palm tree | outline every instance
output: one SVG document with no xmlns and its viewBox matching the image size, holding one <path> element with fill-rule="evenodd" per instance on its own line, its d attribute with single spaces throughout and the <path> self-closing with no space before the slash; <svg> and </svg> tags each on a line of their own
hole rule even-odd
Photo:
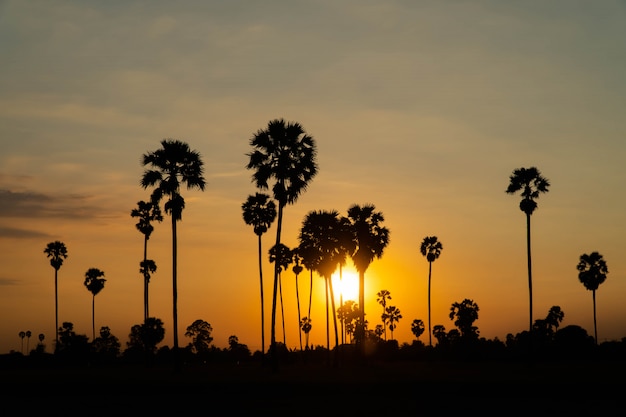
<svg viewBox="0 0 626 417">
<path fill-rule="evenodd" d="M 265 326 L 263 278 L 262 269 L 262 236 L 269 228 L 276 218 L 276 204 L 271 200 L 269 195 L 261 193 L 257 193 L 254 195 L 250 195 L 242 205 L 243 217 L 245 224 L 253 226 L 254 232 L 257 236 L 258 240 L 258 257 L 260 285 L 261 309 L 261 325 L 262 353 L 264 358 L 265 350 Z"/>
<path fill-rule="evenodd" d="M 188 144 L 179 140 L 171 139 L 162 139 L 161 148 L 143 155 L 142 162 L 144 166 L 151 166 L 144 173 L 141 180 L 141 185 L 144 189 L 148 187 L 155 187 L 151 196 L 151 203 L 158 205 L 164 196 L 168 198 L 164 205 L 165 212 L 170 215 L 172 223 L 172 252 L 173 314 L 173 348 L 177 351 L 179 346 L 178 341 L 177 279 L 177 231 L 176 226 L 178 221 L 182 220 L 182 212 L 186 204 L 180 192 L 181 185 L 186 184 L 187 189 L 198 189 L 203 191 L 205 187 L 205 180 L 203 176 L 203 163 L 198 152 L 190 149 Z"/>
<path fill-rule="evenodd" d="M 104 284 L 107 279 L 101 278 L 104 277 L 104 272 L 96 268 L 89 268 L 85 274 L 85 278 L 84 285 L 92 294 L 92 340 L 95 340 L 95 296 L 104 288 Z"/>
<path fill-rule="evenodd" d="M 429 346 L 432 346 L 432 339 L 431 316 L 431 283 L 432 263 L 439 257 L 442 250 L 442 244 L 438 240 L 436 236 L 428 236 L 423 239 L 420 247 L 420 251 L 423 256 L 425 256 L 429 264 L 428 285 L 428 314 L 429 336 Z"/>
<path fill-rule="evenodd" d="M 275 264 L 279 271 L 279 294 L 281 309 L 281 314 L 283 334 L 283 342 L 286 347 L 286 339 L 284 315 L 284 308 L 282 292 L 282 286 L 281 273 L 283 270 L 287 270 L 292 261 L 292 252 L 289 247 L 281 243 L 272 247 L 269 252 L 269 262 Z"/>
<path fill-rule="evenodd" d="M 332 285 L 332 275 L 340 263 L 342 257 L 346 258 L 341 245 L 342 234 L 346 229 L 342 225 L 342 219 L 336 210 L 329 211 L 311 211 L 306 215 L 299 235 L 300 247 L 306 253 L 317 253 L 316 271 L 324 278 L 326 289 L 327 344 L 327 348 L 330 350 L 330 331 L 328 310 L 330 306 L 333 313 L 333 318 L 335 338 L 335 346 L 339 345 L 334 293 Z"/>
<path fill-rule="evenodd" d="M 425 329 L 423 321 L 420 319 L 414 319 L 411 325 L 411 331 L 418 340 L 421 335 L 422 335 Z"/>
<path fill-rule="evenodd" d="M 150 277 L 156 270 L 156 264 L 152 261 L 147 259 L 147 247 L 148 241 L 154 229 L 151 222 L 156 221 L 161 222 L 163 219 L 159 205 L 152 202 L 139 201 L 136 208 L 131 210 L 131 217 L 136 217 L 140 219 L 136 225 L 137 230 L 144 235 L 143 260 L 140 264 L 140 271 L 144 278 L 144 322 L 149 316 L 149 304 L 148 289 Z"/>
<path fill-rule="evenodd" d="M 298 318 L 298 325 L 300 328 L 301 319 L 301 315 L 299 293 L 299 289 L 298 278 L 299 274 L 303 271 L 304 267 L 300 264 L 301 258 L 298 253 L 298 248 L 295 248 L 292 252 L 294 266 L 292 268 L 293 273 L 294 271 L 295 279 L 296 295 Z M 299 331 L 299 336 L 300 350 L 303 351 L 302 340 L 302 333 L 303 332 Z"/>
<path fill-rule="evenodd" d="M 18 334 L 18 335 L 21 339 L 21 352 L 23 355 L 24 351 L 24 339 L 26 335 L 27 334 L 23 331 L 20 331 Z"/>
<path fill-rule="evenodd" d="M 550 185 L 549 181 L 541 175 L 540 171 L 535 167 L 523 168 L 515 169 L 510 177 L 510 182 L 506 190 L 507 194 L 514 194 L 520 191 L 522 199 L 519 205 L 521 211 L 526 214 L 527 226 L 527 256 L 528 274 L 529 296 L 529 331 L 532 335 L 533 315 L 532 278 L 531 245 L 531 215 L 537 207 L 536 199 L 543 193 L 547 192 Z"/>
<path fill-rule="evenodd" d="M 391 334 L 391 340 L 394 340 L 393 332 L 397 325 L 396 323 L 402 318 L 400 311 L 396 306 L 388 306 L 383 314 L 383 318 L 384 324 L 389 323 L 389 327 Z"/>
<path fill-rule="evenodd" d="M 60 241 L 55 241 L 47 244 L 44 252 L 50 260 L 51 265 L 55 271 L 55 277 L 54 281 L 55 287 L 55 349 L 59 342 L 58 331 L 59 328 L 58 323 L 58 271 L 62 265 L 64 260 L 68 257 L 67 249 L 64 243 Z"/>
<path fill-rule="evenodd" d="M 607 265 L 602 255 L 597 252 L 593 252 L 589 254 L 584 254 L 580 256 L 580 260 L 577 266 L 579 272 L 578 277 L 580 281 L 586 289 L 592 291 L 593 306 L 594 338 L 597 345 L 598 344 L 596 314 L 596 291 L 600 285 L 605 281 L 608 273 Z"/>
<path fill-rule="evenodd" d="M 29 345 L 30 337 L 32 336 L 32 332 L 29 330 L 25 332 L 25 335 L 27 339 L 27 347 L 26 351 L 28 355 L 29 352 Z"/>
<path fill-rule="evenodd" d="M 387 290 L 382 290 L 377 293 L 377 302 L 382 306 L 383 312 L 382 316 L 384 317 L 385 315 L 386 310 L 387 300 L 391 300 L 390 292 Z M 383 325 L 384 337 L 386 341 L 386 322 L 383 317 Z"/>
<path fill-rule="evenodd" d="M 316 148 L 315 140 L 307 134 L 299 123 L 293 122 L 286 122 L 282 119 L 270 120 L 266 129 L 257 131 L 249 141 L 254 150 L 248 154 L 249 161 L 245 168 L 255 170 L 252 180 L 258 188 L 264 190 L 270 188 L 270 181 L 274 198 L 278 203 L 276 239 L 275 246 L 281 243 L 283 213 L 285 205 L 295 203 L 302 192 L 306 190 L 310 181 L 317 175 Z M 274 269 L 271 334 L 271 348 L 273 352 L 276 343 L 275 332 L 276 306 L 279 275 L 278 263 Z M 276 355 L 272 354 L 274 369 L 278 364 Z"/>
<path fill-rule="evenodd" d="M 382 212 L 377 212 L 374 205 L 368 204 L 361 206 L 354 204 L 348 210 L 348 217 L 350 220 L 356 243 L 356 249 L 352 256 L 353 262 L 359 274 L 359 301 L 360 315 L 356 334 L 357 338 L 357 344 L 363 344 L 365 333 L 365 298 L 364 293 L 365 273 L 374 258 L 380 258 L 388 244 L 390 232 L 387 228 L 382 226 L 384 219 Z"/>
</svg>

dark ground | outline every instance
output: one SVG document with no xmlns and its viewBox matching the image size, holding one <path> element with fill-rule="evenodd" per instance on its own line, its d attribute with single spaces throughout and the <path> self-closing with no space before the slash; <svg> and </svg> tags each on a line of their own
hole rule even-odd
<svg viewBox="0 0 626 417">
<path fill-rule="evenodd" d="M 195 414 L 223 416 L 242 416 L 254 414 L 260 416 L 325 416 L 351 415 L 401 416 L 426 415 L 581 416 L 626 415 L 626 406 L 623 397 L 626 374 L 626 362 L 569 362 L 549 363 L 476 362 L 472 363 L 440 362 L 387 362 L 333 367 L 326 364 L 283 364 L 276 372 L 257 363 L 238 365 L 224 364 L 176 369 L 172 367 L 117 366 L 92 368 L 0 369 L 0 396 L 4 404 L 17 404 L 16 410 L 29 411 L 28 415 L 47 414 L 55 411 L 62 415 L 110 416 L 115 415 L 168 415 Z"/>
</svg>

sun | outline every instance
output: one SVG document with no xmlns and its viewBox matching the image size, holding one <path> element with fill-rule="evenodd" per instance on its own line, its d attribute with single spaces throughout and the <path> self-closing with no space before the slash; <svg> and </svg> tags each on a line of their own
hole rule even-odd
<svg viewBox="0 0 626 417">
<path fill-rule="evenodd" d="M 333 283 L 333 288 L 337 302 L 342 297 L 343 301 L 352 300 L 358 303 L 359 285 L 359 279 L 358 274 L 355 270 L 348 268 L 343 268 L 341 275 L 341 279 L 338 271 L 332 275 Z"/>
</svg>

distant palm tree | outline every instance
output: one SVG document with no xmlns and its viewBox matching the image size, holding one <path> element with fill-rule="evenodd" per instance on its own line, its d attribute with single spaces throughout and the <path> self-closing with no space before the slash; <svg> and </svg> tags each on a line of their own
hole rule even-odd
<svg viewBox="0 0 626 417">
<path fill-rule="evenodd" d="M 168 198 L 164 205 L 165 212 L 170 215 L 172 223 L 172 253 L 173 313 L 173 348 L 177 351 L 179 346 L 178 339 L 177 278 L 177 239 L 176 226 L 178 221 L 182 220 L 182 214 L 185 203 L 180 191 L 181 185 L 186 184 L 187 189 L 198 189 L 203 191 L 205 187 L 205 180 L 203 176 L 203 163 L 198 152 L 190 149 L 188 144 L 179 140 L 171 139 L 163 139 L 161 143 L 161 148 L 143 155 L 142 162 L 144 166 L 149 166 L 153 169 L 147 169 L 142 176 L 141 182 L 142 188 L 155 187 L 151 196 L 151 202 L 157 206 L 164 196 Z"/>
<path fill-rule="evenodd" d="M 281 244 L 281 237 L 283 214 L 284 207 L 295 202 L 317 173 L 316 152 L 315 140 L 307 134 L 299 123 L 291 122 L 286 122 L 282 119 L 270 120 L 266 129 L 260 130 L 250 139 L 250 144 L 254 150 L 248 154 L 249 161 L 245 168 L 255 170 L 252 179 L 256 186 L 262 190 L 270 188 L 270 181 L 274 197 L 278 202 L 278 211 L 276 237 L 275 245 Z M 276 306 L 279 276 L 278 264 L 276 264 L 274 270 L 271 334 L 271 351 L 275 350 L 276 345 L 275 330 Z M 272 354 L 274 370 L 278 365 L 277 356 Z"/>
<path fill-rule="evenodd" d="M 47 244 L 47 246 L 44 250 L 44 252 L 50 260 L 51 265 L 55 271 L 55 283 L 54 281 L 55 289 L 55 349 L 59 342 L 58 331 L 59 328 L 58 323 L 58 271 L 62 265 L 64 260 L 68 257 L 68 252 L 64 243 L 60 241 L 55 241 Z"/>
<path fill-rule="evenodd" d="M 18 334 L 18 335 L 21 339 L 21 353 L 24 354 L 24 339 L 26 335 L 27 334 L 23 331 L 20 331 Z"/>
<path fill-rule="evenodd" d="M 92 293 L 92 341 L 95 340 L 95 297 L 104 287 L 106 279 L 102 278 L 104 276 L 104 272 L 96 268 L 89 268 L 85 274 L 85 279 L 84 284 L 87 289 Z"/>
<path fill-rule="evenodd" d="M 383 311 L 382 316 L 385 316 L 387 303 L 388 300 L 391 300 L 391 296 L 389 291 L 387 290 L 382 290 L 377 293 L 377 301 L 382 307 Z M 386 334 L 387 325 L 386 327 L 386 322 L 383 318 L 383 328 L 385 341 L 387 337 Z"/>
<path fill-rule="evenodd" d="M 281 313 L 283 336 L 283 342 L 286 347 L 286 337 L 284 315 L 284 308 L 282 290 L 281 271 L 287 270 L 292 261 L 292 254 L 291 250 L 292 249 L 281 243 L 272 247 L 269 252 L 269 262 L 275 264 L 279 271 L 279 294 L 281 309 Z"/>
<path fill-rule="evenodd" d="M 365 277 L 365 273 L 374 258 L 380 258 L 388 244 L 390 232 L 387 228 L 381 225 L 384 221 L 384 217 L 382 213 L 376 211 L 375 206 L 369 204 L 362 206 L 354 204 L 348 210 L 348 217 L 350 220 L 356 243 L 356 250 L 352 255 L 353 262 L 359 274 L 359 308 L 360 314 L 356 334 L 357 345 L 363 343 L 365 336 L 365 298 L 364 293 Z"/>
<path fill-rule="evenodd" d="M 540 171 L 535 167 L 529 168 L 520 168 L 514 170 L 510 177 L 510 182 L 506 190 L 507 194 L 514 194 L 520 191 L 522 199 L 519 205 L 521 211 L 526 214 L 527 224 L 527 256 L 528 274 L 529 296 L 529 331 L 532 335 L 533 319 L 532 273 L 531 250 L 531 215 L 537 207 L 536 199 L 543 193 L 547 192 L 550 185 L 549 181 L 541 175 Z"/>
<path fill-rule="evenodd" d="M 597 345 L 598 344 L 596 314 L 596 291 L 600 285 L 605 281 L 608 273 L 608 267 L 602 255 L 597 252 L 592 252 L 589 254 L 584 254 L 580 256 L 580 260 L 577 266 L 579 272 L 578 276 L 580 281 L 585 287 L 588 290 L 592 291 L 593 306 L 594 338 Z"/>
<path fill-rule="evenodd" d="M 32 336 L 32 332 L 29 330 L 25 332 L 25 335 L 27 339 L 27 346 L 26 350 L 27 354 L 30 352 L 29 349 L 29 345 L 30 337 Z"/>
<path fill-rule="evenodd" d="M 261 309 L 261 325 L 262 353 L 264 357 L 265 351 L 265 332 L 264 295 L 262 265 L 262 236 L 269 228 L 276 218 L 276 206 L 269 195 L 261 193 L 257 193 L 254 195 L 250 195 L 242 205 L 243 217 L 245 224 L 253 226 L 254 232 L 257 236 L 258 240 L 258 257 L 260 285 Z"/>
<path fill-rule="evenodd" d="M 403 317 L 399 309 L 395 306 L 388 306 L 383 314 L 383 318 L 384 324 L 389 323 L 389 327 L 391 334 L 391 340 L 394 340 L 393 332 L 396 327 L 399 320 Z"/>
<path fill-rule="evenodd" d="M 411 325 L 411 332 L 415 335 L 416 339 L 420 339 L 419 338 L 423 333 L 425 329 L 424 322 L 420 319 L 414 319 Z"/>
<path fill-rule="evenodd" d="M 152 222 L 155 221 L 161 222 L 163 219 L 159 205 L 152 202 L 139 201 L 136 208 L 131 210 L 131 217 L 136 217 L 140 219 L 136 225 L 137 230 L 144 235 L 143 261 L 140 264 L 140 271 L 144 278 L 144 322 L 149 316 L 149 302 L 148 290 L 151 273 L 156 272 L 156 264 L 152 261 L 148 262 L 147 255 L 147 247 L 148 241 L 154 229 Z"/>
<path fill-rule="evenodd" d="M 436 236 L 428 236 L 423 239 L 420 247 L 420 251 L 423 256 L 425 256 L 429 264 L 428 285 L 428 314 L 429 336 L 429 346 L 432 346 L 432 339 L 431 316 L 431 285 L 432 263 L 439 257 L 442 250 L 442 244 L 438 240 Z"/>
</svg>

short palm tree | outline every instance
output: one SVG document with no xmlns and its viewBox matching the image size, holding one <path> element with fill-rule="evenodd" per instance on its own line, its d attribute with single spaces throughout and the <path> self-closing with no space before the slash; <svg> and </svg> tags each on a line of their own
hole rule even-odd
<svg viewBox="0 0 626 417">
<path fill-rule="evenodd" d="M 586 289 L 592 291 L 593 307 L 594 337 L 597 345 L 598 340 L 597 333 L 596 310 L 596 291 L 599 287 L 606 279 L 608 272 L 607 264 L 602 255 L 597 252 L 592 252 L 589 254 L 584 254 L 580 256 L 580 260 L 577 266 L 577 270 L 579 271 L 578 277 L 580 281 Z"/>
<path fill-rule="evenodd" d="M 429 336 L 429 345 L 432 346 L 432 338 L 431 315 L 431 286 L 432 264 L 440 255 L 443 248 L 441 243 L 436 236 L 426 236 L 423 240 L 420 246 L 420 251 L 423 256 L 425 256 L 429 264 L 428 283 L 428 314 Z"/>
<path fill-rule="evenodd" d="M 25 335 L 27 339 L 27 343 L 26 352 L 29 353 L 29 345 L 30 337 L 32 336 L 32 332 L 29 330 L 25 332 Z"/>
<path fill-rule="evenodd" d="M 64 243 L 60 241 L 55 241 L 47 244 L 44 252 L 50 260 L 50 265 L 54 268 L 55 274 L 54 282 L 55 290 L 55 349 L 59 342 L 58 331 L 59 328 L 58 323 L 58 271 L 62 265 L 64 260 L 68 257 L 68 252 Z"/>
<path fill-rule="evenodd" d="M 300 124 L 295 122 L 286 122 L 282 119 L 274 119 L 269 122 L 267 128 L 257 131 L 249 141 L 254 151 L 246 155 L 250 158 L 246 168 L 255 170 L 252 180 L 259 189 L 263 190 L 271 188 L 275 199 L 278 203 L 276 238 L 275 246 L 281 243 L 283 212 L 285 206 L 296 202 L 298 198 L 306 189 L 312 179 L 316 176 L 318 169 L 316 161 L 316 144 L 314 139 L 306 133 Z M 276 342 L 275 333 L 276 306 L 279 276 L 278 263 L 274 269 L 271 334 L 271 350 L 274 351 Z M 276 355 L 272 355 L 275 370 L 278 364 Z"/>
<path fill-rule="evenodd" d="M 143 260 L 140 264 L 140 272 L 143 276 L 144 280 L 144 322 L 149 316 L 149 289 L 148 289 L 151 273 L 156 272 L 156 264 L 151 260 L 147 260 L 147 245 L 154 228 L 152 224 L 153 221 L 161 222 L 163 219 L 159 205 L 152 202 L 139 201 L 136 208 L 132 209 L 130 215 L 139 219 L 136 225 L 137 230 L 144 235 Z"/>
<path fill-rule="evenodd" d="M 382 306 L 382 310 L 383 310 L 382 316 L 385 316 L 387 304 L 387 300 L 391 300 L 391 296 L 389 291 L 387 290 L 382 290 L 377 293 L 377 302 Z M 383 328 L 385 341 L 387 336 L 386 333 L 387 328 L 386 324 L 386 320 L 383 319 Z"/>
<path fill-rule="evenodd" d="M 411 331 L 418 340 L 421 335 L 422 335 L 425 329 L 424 322 L 420 319 L 414 319 L 412 323 L 411 324 Z"/>
<path fill-rule="evenodd" d="M 348 217 L 350 221 L 356 244 L 356 250 L 351 256 L 354 264 L 359 274 L 359 308 L 360 316 L 358 322 L 359 324 L 356 333 L 357 344 L 362 344 L 365 336 L 365 273 L 372 261 L 376 258 L 380 258 L 389 243 L 389 237 L 390 233 L 388 229 L 381 224 L 385 221 L 382 213 L 377 211 L 374 205 L 368 204 L 362 206 L 355 204 L 348 209 Z"/>
<path fill-rule="evenodd" d="M 142 164 L 151 167 L 144 171 L 141 181 L 142 188 L 154 187 L 151 197 L 151 202 L 157 206 L 165 196 L 167 200 L 164 205 L 165 212 L 170 215 L 172 224 L 172 262 L 173 332 L 173 347 L 177 352 L 179 345 L 178 341 L 177 276 L 177 222 L 182 220 L 182 213 L 186 203 L 180 193 L 182 185 L 186 185 L 187 189 L 198 189 L 203 191 L 205 187 L 205 180 L 203 176 L 203 163 L 200 155 L 196 150 L 191 150 L 188 144 L 179 140 L 171 139 L 162 139 L 161 148 L 143 155 Z"/>
<path fill-rule="evenodd" d="M 85 279 L 84 284 L 87 289 L 92 293 L 92 340 L 95 340 L 95 297 L 104 287 L 106 279 L 104 279 L 104 272 L 96 268 L 89 268 L 85 274 Z"/>
<path fill-rule="evenodd" d="M 383 319 L 385 326 L 389 323 L 388 327 L 389 327 L 391 335 L 391 340 L 394 340 L 393 332 L 396 328 L 397 324 L 402 317 L 400 310 L 395 306 L 387 306 L 385 312 L 383 315 Z"/>
<path fill-rule="evenodd" d="M 527 222 L 527 261 L 528 275 L 529 297 L 529 331 L 532 335 L 533 319 L 532 271 L 531 252 L 531 216 L 537 207 L 537 203 L 535 200 L 539 197 L 540 193 L 548 192 L 550 184 L 548 180 L 542 176 L 540 171 L 534 166 L 529 168 L 523 168 L 515 169 L 510 176 L 510 182 L 506 190 L 507 194 L 514 194 L 520 191 L 521 199 L 519 206 L 520 210 L 525 213 Z"/>
<path fill-rule="evenodd" d="M 20 331 L 18 334 L 21 340 L 21 352 L 23 355 L 24 351 L 24 339 L 26 335 L 27 334 L 23 331 Z"/>
<path fill-rule="evenodd" d="M 258 261 L 260 285 L 261 309 L 261 324 L 262 354 L 265 355 L 265 325 L 264 298 L 262 264 L 262 236 L 269 228 L 276 218 L 276 205 L 269 195 L 262 193 L 257 193 L 254 195 L 250 195 L 242 205 L 243 219 L 246 224 L 252 226 L 258 241 Z"/>
</svg>

